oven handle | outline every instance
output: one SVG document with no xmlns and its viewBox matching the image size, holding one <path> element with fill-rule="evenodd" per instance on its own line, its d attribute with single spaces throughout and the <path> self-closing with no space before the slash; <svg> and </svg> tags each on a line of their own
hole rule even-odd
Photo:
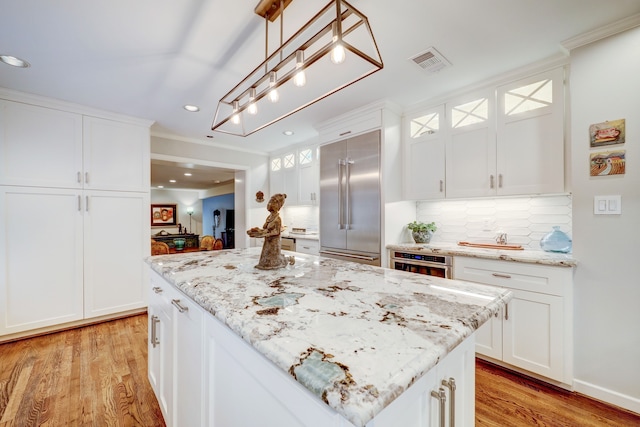
<svg viewBox="0 0 640 427">
<path fill-rule="evenodd" d="M 374 261 L 378 258 L 376 257 L 366 256 L 351 254 L 346 253 L 338 252 L 324 250 L 319 252 L 322 255 L 332 255 L 345 257 L 350 258 L 360 259 L 370 261 Z"/>
</svg>

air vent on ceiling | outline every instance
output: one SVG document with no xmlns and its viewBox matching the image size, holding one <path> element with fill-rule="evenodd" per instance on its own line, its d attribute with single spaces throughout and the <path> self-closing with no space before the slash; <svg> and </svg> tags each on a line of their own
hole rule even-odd
<svg viewBox="0 0 640 427">
<path fill-rule="evenodd" d="M 418 54 L 409 59 L 419 66 L 424 70 L 430 73 L 434 73 L 439 71 L 442 69 L 451 65 L 452 64 L 433 47 L 430 47 L 425 51 Z"/>
</svg>

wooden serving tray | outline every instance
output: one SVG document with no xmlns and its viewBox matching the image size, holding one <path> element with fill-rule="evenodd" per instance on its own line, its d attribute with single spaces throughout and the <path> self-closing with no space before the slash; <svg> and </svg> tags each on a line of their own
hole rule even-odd
<svg viewBox="0 0 640 427">
<path fill-rule="evenodd" d="M 520 245 L 497 244 L 485 243 L 475 243 L 460 241 L 457 245 L 462 246 L 480 248 L 496 249 L 507 250 L 523 250 L 523 247 Z"/>
</svg>

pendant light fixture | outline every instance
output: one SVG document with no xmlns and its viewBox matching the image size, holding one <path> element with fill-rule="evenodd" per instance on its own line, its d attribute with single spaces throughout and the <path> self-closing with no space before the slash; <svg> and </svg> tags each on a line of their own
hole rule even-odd
<svg viewBox="0 0 640 427">
<path fill-rule="evenodd" d="M 332 0 L 283 43 L 284 9 L 294 0 L 261 0 L 254 11 L 265 19 L 265 60 L 221 99 L 218 104 L 212 125 L 212 130 L 234 135 L 248 136 L 382 69 L 383 64 L 372 32 L 367 17 L 344 0 Z M 269 24 L 278 18 L 280 22 L 280 45 L 271 54 L 268 49 Z"/>
</svg>

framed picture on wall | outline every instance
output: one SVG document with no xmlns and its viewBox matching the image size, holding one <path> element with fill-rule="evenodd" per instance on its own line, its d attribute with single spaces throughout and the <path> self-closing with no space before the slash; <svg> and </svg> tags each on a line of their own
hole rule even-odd
<svg viewBox="0 0 640 427">
<path fill-rule="evenodd" d="M 609 145 L 623 144 L 625 141 L 625 119 L 620 119 L 618 120 L 608 121 L 601 123 L 593 124 L 589 127 L 590 143 L 590 147 L 597 147 Z"/>
<path fill-rule="evenodd" d="M 175 226 L 177 223 L 177 204 L 151 204 L 151 226 Z"/>
</svg>

